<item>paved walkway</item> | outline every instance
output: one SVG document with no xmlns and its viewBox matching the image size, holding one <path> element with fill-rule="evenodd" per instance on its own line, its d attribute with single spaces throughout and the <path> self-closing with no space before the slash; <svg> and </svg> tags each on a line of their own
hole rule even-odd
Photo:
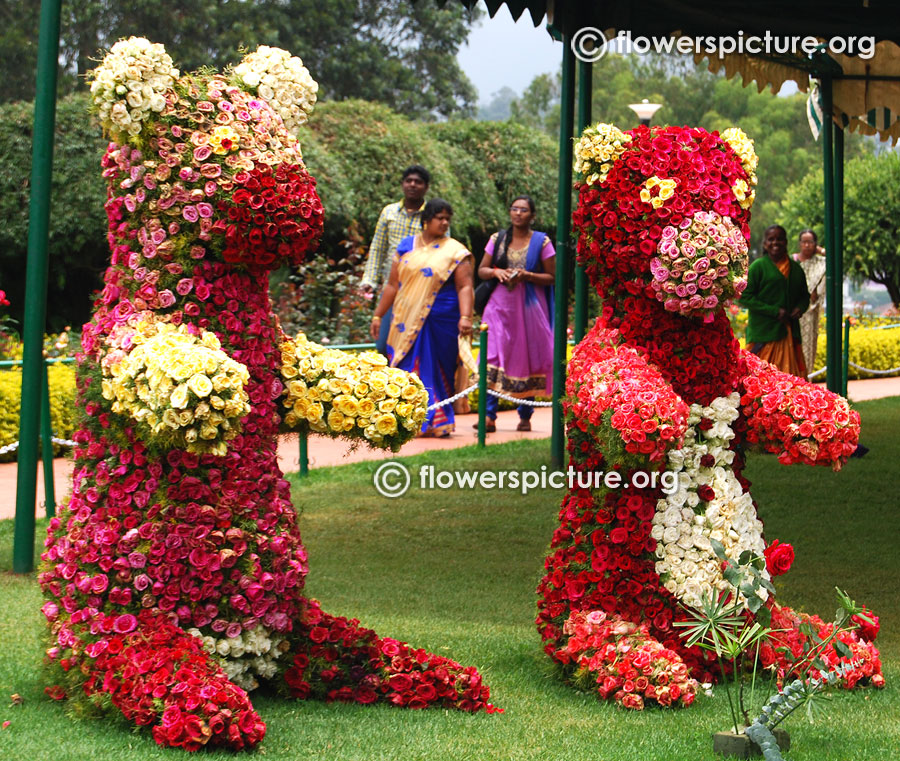
<svg viewBox="0 0 900 761">
<path fill-rule="evenodd" d="M 353 452 L 346 442 L 319 436 L 312 436 L 308 447 L 310 468 L 324 467 L 368 460 L 388 459 L 393 454 L 361 445 Z M 521 439 L 548 438 L 551 433 L 551 417 L 549 408 L 537 408 L 533 417 L 531 432 L 516 432 L 518 417 L 514 410 L 502 412 L 498 416 L 496 433 L 487 435 L 488 444 Z M 404 446 L 401 455 L 417 454 L 426 451 L 452 449 L 477 443 L 477 433 L 471 428 L 478 416 L 471 414 L 458 416 L 457 431 L 448 439 L 415 439 Z M 900 395 L 900 377 L 848 381 L 848 397 L 855 402 Z M 0 463 L 0 519 L 15 517 L 16 463 Z M 279 463 L 285 473 L 299 470 L 299 445 L 297 436 L 285 436 L 279 443 Z M 72 462 L 65 458 L 57 458 L 54 463 L 55 496 L 58 500 L 69 492 L 71 482 Z M 38 515 L 43 515 L 44 493 L 42 467 L 39 463 L 37 493 Z"/>
<path fill-rule="evenodd" d="M 314 468 L 345 464 L 362 461 L 386 459 L 394 456 L 391 452 L 360 445 L 353 451 L 347 442 L 318 435 L 310 437 L 308 444 L 309 468 Z M 549 408 L 536 408 L 532 421 L 532 432 L 517 432 L 518 415 L 515 410 L 499 412 L 497 423 L 497 431 L 487 435 L 487 443 L 501 443 L 514 440 L 548 438 L 551 434 L 551 416 Z M 405 445 L 400 454 L 409 455 L 434 450 L 444 450 L 477 444 L 477 431 L 471 427 L 477 420 L 477 414 L 457 415 L 457 430 L 447 439 L 415 439 Z M 0 519 L 14 517 L 17 471 L 17 463 L 0 463 Z M 286 473 L 299 471 L 299 438 L 295 435 L 281 437 L 278 451 L 280 467 Z M 54 489 L 57 502 L 68 493 L 71 487 L 72 461 L 61 457 L 54 461 Z M 38 516 L 44 516 L 44 492 L 43 467 L 39 462 L 37 492 Z"/>
</svg>

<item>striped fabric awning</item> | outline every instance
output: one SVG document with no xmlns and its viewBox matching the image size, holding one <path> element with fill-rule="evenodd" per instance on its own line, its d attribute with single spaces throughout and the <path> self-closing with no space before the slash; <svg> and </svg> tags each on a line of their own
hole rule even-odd
<svg viewBox="0 0 900 761">
<path fill-rule="evenodd" d="M 842 71 L 833 75 L 833 118 L 836 124 L 850 130 L 896 142 L 900 139 L 900 47 L 888 40 L 876 44 L 874 57 L 867 60 L 854 56 L 829 54 Z M 777 62 L 739 54 L 732 54 L 720 59 L 710 56 L 708 66 L 712 72 L 722 71 L 728 77 L 740 75 L 745 85 L 755 80 L 759 92 L 768 87 L 777 92 L 786 81 L 794 81 L 802 92 L 811 92 L 807 104 L 807 114 L 813 134 L 817 137 L 824 120 L 818 83 L 810 80 L 808 61 L 798 61 L 795 65 L 784 59 Z M 706 56 L 695 56 L 698 63 Z"/>
</svg>

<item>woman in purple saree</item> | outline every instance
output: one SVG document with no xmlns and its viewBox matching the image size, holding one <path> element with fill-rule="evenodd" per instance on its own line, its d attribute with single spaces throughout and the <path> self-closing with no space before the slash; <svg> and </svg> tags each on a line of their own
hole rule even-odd
<svg viewBox="0 0 900 761">
<path fill-rule="evenodd" d="M 482 281 L 494 278 L 498 281 L 484 310 L 483 320 L 488 326 L 488 387 L 515 398 L 532 398 L 539 394 L 550 395 L 552 388 L 553 336 L 553 284 L 555 277 L 555 250 L 546 234 L 530 229 L 535 215 L 535 204 L 529 196 L 523 195 L 513 200 L 510 209 L 511 226 L 489 239 L 478 273 Z M 530 431 L 533 407 L 523 404 L 518 406 L 519 418 L 518 431 Z M 489 395 L 487 401 L 487 431 L 496 431 L 497 397 Z"/>
<path fill-rule="evenodd" d="M 447 235 L 452 214 L 451 205 L 442 199 L 433 199 L 425 205 L 422 216 L 423 232 L 402 240 L 394 256 L 390 277 L 375 312 L 370 330 L 373 336 L 377 336 L 382 316 L 393 305 L 393 313 L 387 345 L 388 360 L 391 366 L 417 373 L 428 391 L 430 404 L 449 398 L 455 393 L 454 382 L 458 353 L 458 335 L 471 335 L 473 316 L 473 265 L 471 253 L 460 243 Z M 452 403 L 428 411 L 420 436 L 449 436 L 455 425 Z M 391 402 L 389 397 L 380 404 Z"/>
</svg>

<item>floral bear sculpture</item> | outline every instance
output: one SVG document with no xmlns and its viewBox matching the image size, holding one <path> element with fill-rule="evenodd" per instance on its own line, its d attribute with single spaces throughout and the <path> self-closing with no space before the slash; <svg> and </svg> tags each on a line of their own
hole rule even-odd
<svg viewBox="0 0 900 761">
<path fill-rule="evenodd" d="M 366 703 L 381 701 L 417 708 L 434 705 L 472 711 L 488 708 L 488 691 L 476 670 L 376 634 L 352 620 L 329 615 L 302 593 L 308 562 L 276 456 L 278 429 L 306 429 L 359 438 L 394 449 L 413 436 L 424 417 L 427 395 L 417 377 L 392 369 L 373 352 L 354 356 L 283 336 L 269 306 L 267 271 L 313 252 L 322 231 L 323 209 L 293 133 L 315 101 L 316 86 L 299 60 L 278 49 L 260 48 L 231 71 L 180 76 L 162 46 L 136 37 L 116 44 L 94 74 L 92 89 L 102 124 L 113 138 L 104 158 L 111 261 L 91 324 L 85 325 L 79 369 L 80 428 L 76 434 L 74 490 L 67 508 L 51 522 L 40 575 L 51 639 L 48 660 L 61 676 L 49 693 L 116 709 L 136 725 L 150 725 L 157 743 L 193 750 L 208 743 L 236 749 L 258 745 L 266 729 L 246 694 L 261 680 L 289 696 Z"/>
<path fill-rule="evenodd" d="M 649 700 L 663 705 L 692 703 L 700 680 L 709 682 L 716 672 L 704 650 L 686 648 L 673 623 L 685 617 L 683 606 L 699 607 L 705 594 L 719 594 L 729 589 L 714 540 L 735 563 L 745 551 L 768 559 L 781 572 L 789 562 L 784 545 L 767 547 L 743 471 L 745 446 L 755 445 L 777 454 L 782 463 L 829 464 L 837 470 L 855 449 L 860 419 L 843 398 L 783 372 L 738 347 L 723 307 L 746 286 L 748 224 L 757 159 L 750 142 L 738 128 L 720 135 L 686 127 L 638 128 L 627 134 L 603 123 L 586 131 L 576 149 L 576 166 L 584 175 L 575 216 L 579 259 L 603 301 L 602 317 L 575 350 L 569 366 L 565 404 L 570 462 L 579 479 L 564 499 L 540 586 L 537 623 L 547 653 L 561 668 L 566 678 L 635 709 Z M 763 646 L 760 659 L 768 666 L 780 657 L 774 646 L 802 646 L 806 621 L 821 632 L 824 622 L 777 605 L 769 597 L 773 628 L 785 630 Z M 843 637 L 858 663 L 847 683 L 869 677 L 882 684 L 878 651 L 855 631 Z M 617 471 L 624 488 L 592 483 L 595 473 Z M 865 636 L 871 639 L 878 629 L 867 626 Z"/>
</svg>

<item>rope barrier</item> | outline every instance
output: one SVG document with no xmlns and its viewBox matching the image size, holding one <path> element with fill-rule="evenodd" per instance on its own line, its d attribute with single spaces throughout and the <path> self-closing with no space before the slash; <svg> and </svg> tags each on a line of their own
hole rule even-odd
<svg viewBox="0 0 900 761">
<path fill-rule="evenodd" d="M 893 368 L 886 370 L 875 370 L 862 367 L 852 362 L 847 361 L 849 365 L 859 371 L 869 373 L 876 375 L 888 375 L 900 373 L 900 367 Z"/>
<path fill-rule="evenodd" d="M 490 389 L 486 392 L 491 395 L 517 404 L 521 404 L 534 407 L 548 407 L 552 406 L 552 402 L 543 402 L 526 399 L 519 399 Z M 444 400 L 435 403 L 429 406 L 426 410 L 431 411 L 450 404 L 467 395 L 478 388 L 477 383 L 468 388 Z"/>
<path fill-rule="evenodd" d="M 856 364 L 855 362 L 848 361 L 848 365 L 861 372 L 884 376 L 900 374 L 900 366 L 885 370 L 878 370 L 866 368 Z M 812 379 L 820 376 L 827 372 L 827 367 L 824 367 L 808 375 L 808 379 Z"/>
<path fill-rule="evenodd" d="M 0 455 L 4 455 L 17 450 L 21 444 L 18 440 L 8 445 L 0 446 Z M 76 446 L 77 442 L 71 440 L 61 439 L 54 436 L 51 439 L 52 443 L 58 445 L 68 447 L 72 447 Z"/>
<path fill-rule="evenodd" d="M 516 398 L 490 389 L 489 388 L 487 393 L 495 397 L 521 405 L 536 407 L 551 407 L 553 402 L 543 402 L 527 399 Z"/>
<path fill-rule="evenodd" d="M 428 406 L 427 411 L 431 411 L 450 404 L 467 395 L 478 388 L 478 384 L 475 384 L 447 399 L 440 401 Z"/>
</svg>

